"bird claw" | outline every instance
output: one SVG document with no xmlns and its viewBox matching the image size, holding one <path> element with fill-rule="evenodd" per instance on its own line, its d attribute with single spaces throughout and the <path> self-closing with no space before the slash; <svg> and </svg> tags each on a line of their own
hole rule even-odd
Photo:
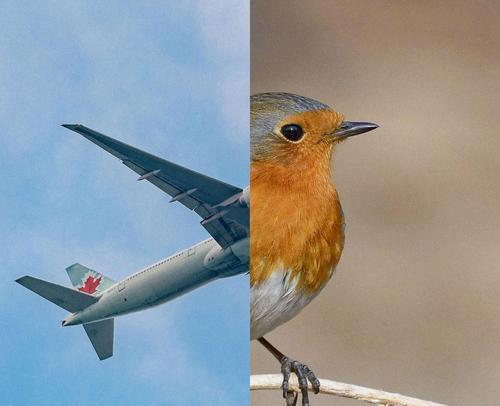
<svg viewBox="0 0 500 406">
<path fill-rule="evenodd" d="M 286 402 L 286 406 L 296 406 L 298 397 L 298 393 L 293 391 L 288 391 L 285 397 Z"/>
<path fill-rule="evenodd" d="M 308 389 L 308 379 L 311 384 L 313 391 L 315 394 L 319 393 L 320 386 L 320 382 L 317 378 L 312 370 L 306 365 L 284 356 L 281 362 L 281 369 L 283 376 L 283 381 L 282 386 L 283 392 L 283 396 L 286 400 L 286 406 L 296 406 L 298 395 L 299 394 L 289 390 L 289 379 L 292 372 L 296 374 L 299 383 L 299 387 L 302 394 L 302 406 L 309 406 Z"/>
</svg>

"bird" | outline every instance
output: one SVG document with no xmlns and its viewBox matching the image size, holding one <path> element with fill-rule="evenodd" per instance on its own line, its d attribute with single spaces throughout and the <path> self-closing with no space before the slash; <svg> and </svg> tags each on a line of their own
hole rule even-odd
<svg viewBox="0 0 500 406">
<path fill-rule="evenodd" d="M 296 405 L 298 394 L 289 390 L 289 379 L 292 372 L 297 375 L 303 406 L 309 406 L 308 380 L 315 393 L 319 392 L 320 382 L 308 366 L 283 354 L 263 336 L 294 317 L 318 295 L 333 275 L 343 251 L 345 235 L 345 219 L 332 174 L 332 156 L 337 146 L 351 136 L 364 133 L 379 128 L 375 123 L 345 121 L 344 116 L 327 105 L 313 99 L 295 94 L 274 92 L 250 95 L 250 340 L 258 340 L 280 363 L 283 376 L 282 389 L 287 405 Z"/>
</svg>

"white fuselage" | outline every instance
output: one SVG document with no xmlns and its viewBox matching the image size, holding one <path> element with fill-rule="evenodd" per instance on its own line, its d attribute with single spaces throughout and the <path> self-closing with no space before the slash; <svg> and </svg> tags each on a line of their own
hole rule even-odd
<svg viewBox="0 0 500 406">
<path fill-rule="evenodd" d="M 223 250 L 214 239 L 205 240 L 192 247 L 177 253 L 134 274 L 117 283 L 102 293 L 97 302 L 79 312 L 71 314 L 63 320 L 62 325 L 67 326 L 93 322 L 142 310 L 164 303 L 216 279 L 247 272 L 249 268 L 249 238 L 243 238 Z"/>
</svg>

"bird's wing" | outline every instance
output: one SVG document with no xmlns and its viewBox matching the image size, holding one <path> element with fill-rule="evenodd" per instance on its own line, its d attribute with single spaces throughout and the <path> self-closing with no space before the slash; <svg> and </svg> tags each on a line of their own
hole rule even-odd
<svg viewBox="0 0 500 406">
<path fill-rule="evenodd" d="M 249 235 L 249 208 L 242 198 L 243 193 L 242 189 L 193 171 L 133 147 L 79 124 L 64 124 L 63 126 L 78 133 L 118 158 L 128 167 L 140 175 L 139 180 L 147 180 L 171 196 L 171 202 L 177 201 L 197 213 L 202 219 L 201 224 L 223 248 Z"/>
</svg>

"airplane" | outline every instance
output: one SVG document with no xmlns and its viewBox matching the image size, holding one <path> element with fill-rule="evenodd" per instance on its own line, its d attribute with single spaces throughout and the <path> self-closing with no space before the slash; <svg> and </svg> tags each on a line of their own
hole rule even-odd
<svg viewBox="0 0 500 406">
<path fill-rule="evenodd" d="M 73 289 L 30 276 L 23 276 L 15 281 L 71 313 L 61 321 L 62 326 L 82 325 L 101 361 L 113 356 L 114 338 L 114 318 L 129 313 L 140 311 L 172 300 L 214 280 L 249 272 L 249 187 L 242 189 L 193 171 L 152 155 L 79 124 L 62 124 L 65 128 L 75 131 L 121 160 L 127 166 L 139 175 L 138 181 L 146 180 L 171 196 L 170 202 L 178 202 L 197 213 L 202 219 L 201 224 L 212 237 L 143 269 L 117 282 L 78 263 L 69 266 L 66 270 L 70 279 Z"/>
</svg>

